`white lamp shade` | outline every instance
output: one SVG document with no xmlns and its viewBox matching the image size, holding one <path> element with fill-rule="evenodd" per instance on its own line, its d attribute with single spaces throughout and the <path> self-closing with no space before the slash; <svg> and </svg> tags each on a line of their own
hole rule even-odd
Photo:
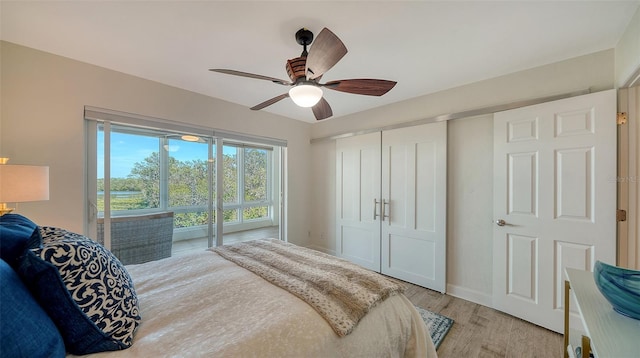
<svg viewBox="0 0 640 358">
<path fill-rule="evenodd" d="M 312 85 L 305 85 L 303 84 L 292 87 L 289 91 L 289 95 L 296 104 L 301 107 L 311 107 L 318 103 L 322 97 L 323 93 L 322 88 Z"/>
<path fill-rule="evenodd" d="M 49 200 L 49 166 L 9 165 L 0 165 L 0 203 L 8 203 Z"/>
</svg>

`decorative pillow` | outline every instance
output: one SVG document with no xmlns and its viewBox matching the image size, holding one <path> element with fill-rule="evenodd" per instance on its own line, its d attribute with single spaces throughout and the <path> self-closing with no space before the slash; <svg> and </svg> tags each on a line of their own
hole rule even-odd
<svg viewBox="0 0 640 358">
<path fill-rule="evenodd" d="M 30 358 L 39 357 L 65 357 L 65 350 L 63 340 L 55 325 L 31 295 L 16 273 L 4 260 L 0 260 L 0 357 Z"/>
<path fill-rule="evenodd" d="M 15 268 L 18 259 L 24 252 L 28 248 L 34 248 L 39 246 L 41 242 L 41 238 L 38 226 L 26 217 L 16 214 L 5 214 L 0 217 L 0 258 L 8 263 Z"/>
<path fill-rule="evenodd" d="M 138 301 L 131 278 L 123 265 L 103 246 L 87 237 L 58 228 L 41 227 L 42 247 L 28 250 L 21 261 L 18 272 L 37 300 L 57 325 L 63 337 L 67 351 L 78 355 L 124 349 L 131 346 L 135 331 L 141 320 L 139 313 Z"/>
</svg>

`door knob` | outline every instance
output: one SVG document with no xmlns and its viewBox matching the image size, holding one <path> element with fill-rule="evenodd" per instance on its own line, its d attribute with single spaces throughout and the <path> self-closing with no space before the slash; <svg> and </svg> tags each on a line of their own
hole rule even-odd
<svg viewBox="0 0 640 358">
<path fill-rule="evenodd" d="M 506 224 L 506 223 L 503 219 L 499 219 L 494 222 L 499 226 L 505 226 Z"/>
</svg>

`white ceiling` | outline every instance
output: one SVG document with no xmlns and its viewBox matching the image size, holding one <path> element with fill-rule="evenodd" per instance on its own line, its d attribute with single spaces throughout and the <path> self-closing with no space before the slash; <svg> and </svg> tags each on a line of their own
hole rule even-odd
<svg viewBox="0 0 640 358">
<path fill-rule="evenodd" d="M 640 0 L 628 1 L 361 1 L 340 2 L 334 1 L 232 1 L 157 1 L 0 1 L 1 38 L 5 40 L 243 105 L 247 108 L 285 92 L 288 88 L 264 81 L 209 72 L 208 68 L 226 68 L 286 79 L 285 60 L 301 55 L 302 47 L 295 42 L 294 33 L 303 26 L 318 34 L 323 27 L 329 28 L 343 41 L 350 52 L 324 75 L 322 81 L 353 78 L 378 78 L 398 81 L 396 87 L 382 97 L 370 97 L 325 90 L 325 97 L 332 106 L 334 115 L 330 120 L 352 113 L 462 85 L 614 47 L 640 4 Z M 263 110 L 303 121 L 315 122 L 311 110 L 297 107 L 288 98 Z"/>
</svg>

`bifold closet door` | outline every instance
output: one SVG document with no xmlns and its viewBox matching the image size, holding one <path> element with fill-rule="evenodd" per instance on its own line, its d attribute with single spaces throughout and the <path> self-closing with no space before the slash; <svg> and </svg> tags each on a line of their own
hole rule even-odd
<svg viewBox="0 0 640 358">
<path fill-rule="evenodd" d="M 381 252 L 382 262 L 381 273 L 441 292 L 445 292 L 446 278 L 446 149 L 447 127 L 445 121 L 430 124 L 397 129 L 382 132 L 382 243 Z"/>
<path fill-rule="evenodd" d="M 381 153 L 380 149 L 381 141 L 380 132 L 340 139 L 336 143 L 336 255 L 370 269 L 380 273 L 380 225 L 379 216 L 381 208 L 380 203 Z"/>
</svg>

